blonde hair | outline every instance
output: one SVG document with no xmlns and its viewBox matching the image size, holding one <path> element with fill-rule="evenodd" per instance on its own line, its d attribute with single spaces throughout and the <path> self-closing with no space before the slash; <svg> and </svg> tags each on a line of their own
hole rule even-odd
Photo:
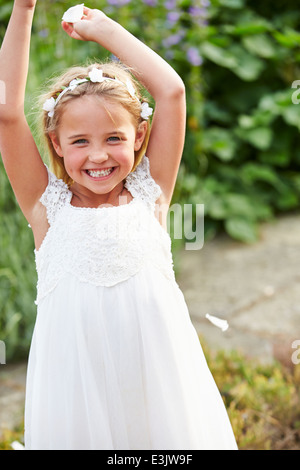
<svg viewBox="0 0 300 470">
<path fill-rule="evenodd" d="M 50 133 L 56 132 L 59 126 L 62 114 L 66 105 L 70 100 L 79 98 L 85 95 L 102 97 L 120 104 L 131 114 L 137 130 L 139 125 L 143 120 L 141 116 L 141 101 L 147 102 L 146 98 L 141 95 L 140 86 L 133 76 L 130 70 L 122 64 L 115 62 L 107 62 L 103 63 L 94 63 L 83 66 L 76 66 L 69 69 L 59 77 L 52 80 L 49 91 L 40 97 L 40 109 L 42 109 L 44 103 L 47 99 L 52 98 L 56 99 L 58 95 L 62 92 L 64 88 L 69 86 L 70 82 L 75 79 L 82 79 L 88 77 L 89 72 L 95 67 L 103 71 L 103 77 L 116 78 L 119 80 L 106 80 L 100 83 L 94 83 L 90 81 L 81 84 L 74 89 L 63 95 L 56 105 L 53 117 L 49 117 L 48 113 L 44 110 L 39 121 L 42 125 L 42 131 L 48 150 L 51 169 L 57 177 L 61 179 L 70 186 L 73 182 L 66 170 L 64 164 L 64 159 L 57 154 L 54 148 L 50 137 Z M 132 172 L 140 162 L 146 150 L 149 140 L 151 127 L 148 121 L 146 135 L 140 150 L 136 151 Z M 121 83 L 126 83 L 128 78 L 134 87 L 137 99 L 132 97 L 125 86 Z"/>
</svg>

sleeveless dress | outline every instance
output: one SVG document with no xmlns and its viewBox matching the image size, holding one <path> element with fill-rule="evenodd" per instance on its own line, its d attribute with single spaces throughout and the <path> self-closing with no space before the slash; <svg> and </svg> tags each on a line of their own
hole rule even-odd
<svg viewBox="0 0 300 470">
<path fill-rule="evenodd" d="M 78 208 L 71 205 L 72 194 L 63 181 L 57 179 L 49 170 L 49 183 L 40 201 L 46 208 L 50 227 L 40 248 L 35 254 L 38 277 L 37 292 L 37 314 L 28 363 L 25 411 L 25 450 L 154 450 L 237 449 L 236 443 L 223 401 L 209 370 L 183 296 L 174 277 L 170 238 L 155 216 L 155 203 L 162 192 L 151 176 L 148 158 L 145 156 L 135 171 L 127 177 L 125 185 L 134 198 L 130 203 L 114 207 Z"/>
</svg>

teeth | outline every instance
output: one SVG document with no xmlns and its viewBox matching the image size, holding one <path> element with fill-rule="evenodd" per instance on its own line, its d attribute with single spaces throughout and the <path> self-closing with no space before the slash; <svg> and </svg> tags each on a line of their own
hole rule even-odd
<svg viewBox="0 0 300 470">
<path fill-rule="evenodd" d="M 87 170 L 87 173 L 92 177 L 96 177 L 94 178 L 107 176 L 112 173 L 113 169 L 114 168 L 109 168 L 111 169 L 99 170 Z"/>
</svg>

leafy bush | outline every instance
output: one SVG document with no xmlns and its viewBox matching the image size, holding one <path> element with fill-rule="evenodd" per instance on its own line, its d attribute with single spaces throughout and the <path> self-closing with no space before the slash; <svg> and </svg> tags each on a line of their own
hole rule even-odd
<svg viewBox="0 0 300 470">
<path fill-rule="evenodd" d="M 292 93 L 297 99 L 298 91 L 291 88 L 293 81 L 299 78 L 299 39 L 300 13 L 293 2 L 276 1 L 252 2 L 245 0 L 213 0 L 210 12 L 209 26 L 205 29 L 205 38 L 199 42 L 199 50 L 204 59 L 201 78 L 201 88 L 204 96 L 202 116 L 199 120 L 198 103 L 189 104 L 187 143 L 182 173 L 176 197 L 205 202 L 206 227 L 214 233 L 223 227 L 231 237 L 247 242 L 257 241 L 258 236 L 258 222 L 269 219 L 280 212 L 298 209 L 300 192 L 299 159 L 299 140 L 300 118 L 299 109 L 292 101 Z"/>
<path fill-rule="evenodd" d="M 218 351 L 215 355 L 205 347 L 204 348 L 208 363 L 224 400 L 240 450 L 298 450 L 300 443 L 300 366 L 287 367 L 276 361 L 267 364 L 263 364 L 254 359 L 250 359 L 236 351 L 228 352 Z"/>
<path fill-rule="evenodd" d="M 33 252 L 34 246 L 31 232 L 25 219 L 20 211 L 12 194 L 1 163 L 0 168 L 0 211 L 1 215 L 0 234 L 1 249 L 0 254 L 0 338 L 5 341 L 7 360 L 23 358 L 27 353 L 32 333 L 36 308 L 34 304 L 36 276 Z"/>
</svg>

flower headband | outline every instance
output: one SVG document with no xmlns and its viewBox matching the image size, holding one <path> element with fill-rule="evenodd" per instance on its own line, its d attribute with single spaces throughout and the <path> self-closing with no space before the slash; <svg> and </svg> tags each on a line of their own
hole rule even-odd
<svg viewBox="0 0 300 470">
<path fill-rule="evenodd" d="M 130 95 L 135 98 L 140 102 L 139 98 L 136 96 L 135 91 L 133 85 L 129 79 L 126 82 L 126 84 L 115 78 L 103 77 L 103 71 L 94 67 L 89 73 L 89 75 L 87 78 L 79 79 L 78 78 L 71 81 L 68 87 L 65 87 L 62 92 L 58 95 L 56 99 L 52 97 L 46 100 L 43 106 L 43 110 L 48 112 L 48 115 L 50 118 L 54 116 L 55 107 L 60 100 L 68 91 L 72 91 L 79 85 L 86 82 L 90 81 L 94 83 L 101 83 L 105 81 L 114 81 L 119 83 L 126 87 Z M 144 120 L 148 120 L 153 113 L 153 109 L 145 102 L 141 102 L 141 116 Z"/>
</svg>

